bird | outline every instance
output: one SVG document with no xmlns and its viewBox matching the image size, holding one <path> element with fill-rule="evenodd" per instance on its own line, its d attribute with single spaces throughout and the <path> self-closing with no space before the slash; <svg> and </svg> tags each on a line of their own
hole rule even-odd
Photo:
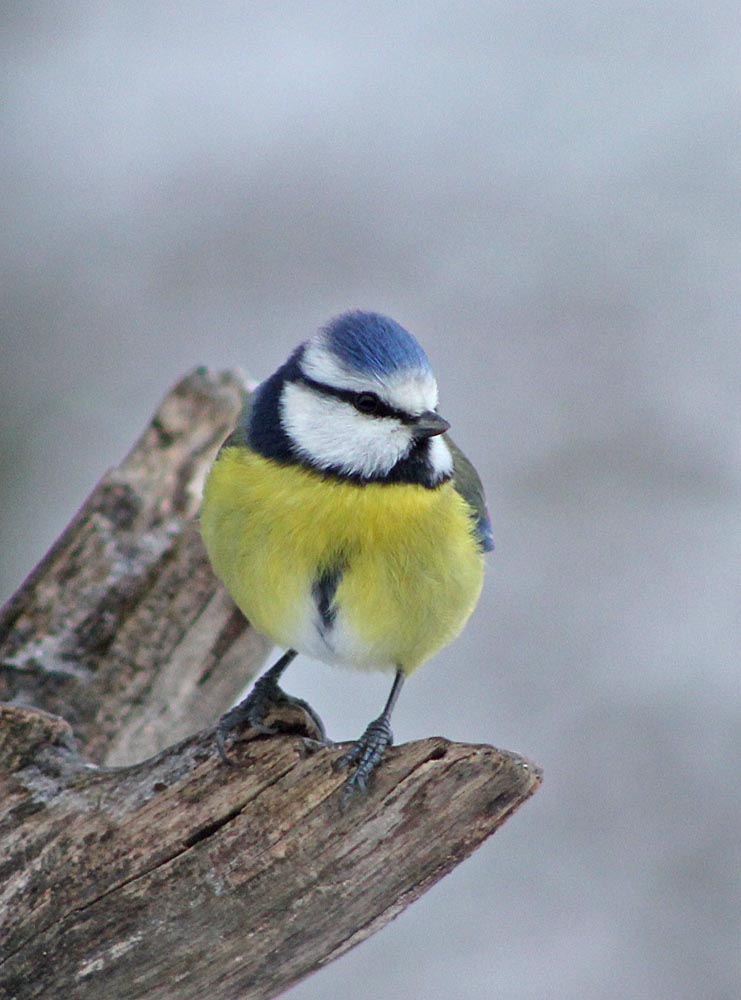
<svg viewBox="0 0 741 1000">
<path fill-rule="evenodd" d="M 331 665 L 388 671 L 394 677 L 385 707 L 336 765 L 347 770 L 343 799 L 368 791 L 370 779 L 393 740 L 390 718 L 406 678 L 459 634 L 479 600 L 484 574 L 484 555 L 493 549 L 491 524 L 481 481 L 473 466 L 447 434 L 451 424 L 438 413 L 438 387 L 430 362 L 416 338 L 397 322 L 378 312 L 355 310 L 336 316 L 301 344 L 248 398 L 234 430 L 222 445 L 206 479 L 200 518 L 202 535 L 212 567 L 252 626 L 285 652 L 255 684 L 246 698 L 222 716 L 215 729 L 218 751 L 227 764 L 226 740 L 245 725 L 270 735 L 266 717 L 274 704 L 308 704 L 285 693 L 278 682 L 298 652 Z"/>
</svg>

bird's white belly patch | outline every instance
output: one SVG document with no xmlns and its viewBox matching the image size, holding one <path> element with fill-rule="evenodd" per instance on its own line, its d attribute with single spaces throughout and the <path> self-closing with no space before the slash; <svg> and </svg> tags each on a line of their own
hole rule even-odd
<svg viewBox="0 0 741 1000">
<path fill-rule="evenodd" d="M 331 624 L 324 620 L 317 603 L 316 596 L 310 589 L 296 609 L 289 637 L 290 647 L 307 656 L 329 664 L 354 667 L 359 669 L 396 670 L 396 665 L 387 652 L 364 642 L 340 604 L 335 606 Z"/>
</svg>

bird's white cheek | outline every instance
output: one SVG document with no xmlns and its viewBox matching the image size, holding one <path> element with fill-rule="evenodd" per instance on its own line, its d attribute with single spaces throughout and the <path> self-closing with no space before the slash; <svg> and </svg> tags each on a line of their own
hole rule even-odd
<svg viewBox="0 0 741 1000">
<path fill-rule="evenodd" d="M 452 474 L 453 470 L 453 461 L 451 452 L 442 436 L 436 436 L 430 439 L 429 448 L 429 459 L 434 473 L 437 479 L 441 480 L 449 478 Z"/>
<path fill-rule="evenodd" d="M 317 394 L 309 387 L 296 383 L 288 383 L 284 389 L 281 401 L 281 417 L 285 430 L 302 456 L 319 468 L 337 468 L 345 473 L 364 476 L 385 475 L 407 452 L 412 441 L 408 430 L 393 420 L 362 415 L 346 402 Z"/>
</svg>

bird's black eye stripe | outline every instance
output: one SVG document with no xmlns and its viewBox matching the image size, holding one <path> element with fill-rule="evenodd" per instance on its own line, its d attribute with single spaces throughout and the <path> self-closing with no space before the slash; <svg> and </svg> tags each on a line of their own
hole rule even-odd
<svg viewBox="0 0 741 1000">
<path fill-rule="evenodd" d="M 374 393 L 370 392 L 356 392 L 352 390 L 339 388 L 319 382 L 302 373 L 300 377 L 300 381 L 320 393 L 351 403 L 359 412 L 377 417 L 393 417 L 404 423 L 412 424 L 416 419 L 405 412 L 387 404 Z"/>
</svg>

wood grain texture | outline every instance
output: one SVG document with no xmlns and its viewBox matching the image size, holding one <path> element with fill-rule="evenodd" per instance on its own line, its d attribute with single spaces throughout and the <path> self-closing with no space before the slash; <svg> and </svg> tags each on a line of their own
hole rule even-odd
<svg viewBox="0 0 741 1000">
<path fill-rule="evenodd" d="M 194 519 L 199 506 L 203 480 L 219 446 L 233 426 L 246 393 L 243 382 L 235 373 L 215 374 L 199 369 L 182 380 L 169 394 L 125 460 L 102 479 L 50 552 L 0 613 L 0 701 L 41 707 L 68 720 L 81 742 L 84 755 L 97 762 L 123 764 L 138 761 L 209 723 L 232 701 L 264 663 L 270 644 L 250 629 L 212 573 Z"/>
<path fill-rule="evenodd" d="M 229 769 L 214 756 L 212 730 L 196 736 L 139 765 L 121 769 L 90 769 L 70 747 L 71 732 L 60 720 L 9 707 L 1 720 L 10 759 L 17 768 L 1 785 L 0 864 L 0 990 L 18 1000 L 56 996 L 87 998 L 244 998 L 270 998 L 379 929 L 488 837 L 539 785 L 538 771 L 522 759 L 486 746 L 455 745 L 438 737 L 392 749 L 376 777 L 372 793 L 341 809 L 339 789 L 345 776 L 331 768 L 342 746 L 307 754 L 300 737 L 284 736 L 240 742 L 234 751 L 240 765 Z M 27 739 L 18 733 L 26 726 L 32 731 Z"/>
<path fill-rule="evenodd" d="M 214 752 L 213 723 L 264 661 L 269 645 L 248 626 L 210 571 L 194 521 L 205 471 L 236 417 L 245 391 L 238 376 L 196 371 L 175 387 L 125 461 L 104 478 L 54 547 L 0 616 L 0 771 L 0 996 L 20 1000 L 54 997 L 130 1000 L 244 1000 L 273 997 L 380 928 L 481 844 L 540 784 L 539 769 L 514 754 L 434 738 L 390 749 L 369 791 L 341 810 L 339 789 L 346 775 L 332 768 L 343 746 L 309 750 L 302 736 L 317 736 L 308 714 L 288 708 L 272 721 L 286 733 L 267 739 L 248 733 L 231 747 L 238 766 L 226 767 Z"/>
</svg>

